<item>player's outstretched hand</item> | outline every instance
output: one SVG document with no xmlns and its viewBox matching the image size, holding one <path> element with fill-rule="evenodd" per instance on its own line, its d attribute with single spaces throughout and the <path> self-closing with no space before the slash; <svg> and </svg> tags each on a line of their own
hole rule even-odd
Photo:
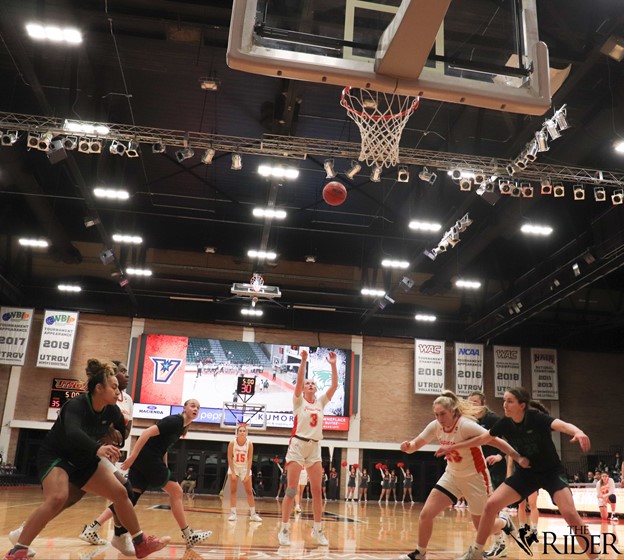
<svg viewBox="0 0 624 560">
<path fill-rule="evenodd" d="M 326 359 L 327 359 L 328 363 L 332 364 L 336 364 L 337 358 L 336 352 L 330 351 Z"/>
<path fill-rule="evenodd" d="M 590 451 L 591 445 L 589 437 L 583 432 L 579 430 L 569 442 L 578 442 L 583 452 L 586 453 Z"/>
</svg>

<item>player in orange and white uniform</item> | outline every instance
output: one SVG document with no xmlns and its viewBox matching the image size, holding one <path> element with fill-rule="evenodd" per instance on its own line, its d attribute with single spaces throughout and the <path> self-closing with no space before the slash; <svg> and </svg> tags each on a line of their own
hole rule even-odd
<svg viewBox="0 0 624 560">
<path fill-rule="evenodd" d="M 312 495 L 314 523 L 313 536 L 320 545 L 328 545 L 327 538 L 322 529 L 321 521 L 322 515 L 322 478 L 321 447 L 320 442 L 323 436 L 322 427 L 325 406 L 330 402 L 338 386 L 337 357 L 335 352 L 329 352 L 326 359 L 330 365 L 332 374 L 330 388 L 317 399 L 316 394 L 317 388 L 315 382 L 305 378 L 306 366 L 308 354 L 304 349 L 300 354 L 301 358 L 293 399 L 293 404 L 295 419 L 286 459 L 286 470 L 288 474 L 288 484 L 282 506 L 282 526 L 278 535 L 280 545 L 290 545 L 289 519 L 292 512 L 301 470 L 305 467 L 309 478 Z"/>
<path fill-rule="evenodd" d="M 250 510 L 250 521 L 258 522 L 262 521 L 261 517 L 256 513 L 252 484 L 251 470 L 253 455 L 253 444 L 247 437 L 248 428 L 246 424 L 241 424 L 237 426 L 235 439 L 229 443 L 228 450 L 228 460 L 229 468 L 228 472 L 230 485 L 230 499 L 231 513 L 228 519 L 230 521 L 236 521 L 237 517 L 237 497 L 236 495 L 238 480 L 242 480 L 246 494 L 248 503 Z"/>
<path fill-rule="evenodd" d="M 617 516 L 615 512 L 616 506 L 615 483 L 613 479 L 609 476 L 608 472 L 602 472 L 600 480 L 596 484 L 596 489 L 600 514 L 602 521 L 607 521 L 609 520 L 607 508 L 609 503 L 611 510 L 611 521 L 616 522 L 617 520 Z"/>
<path fill-rule="evenodd" d="M 478 527 L 479 520 L 491 489 L 489 474 L 482 451 L 479 446 L 455 451 L 447 455 L 447 468 L 428 496 L 419 518 L 417 549 L 400 557 L 405 560 L 421 560 L 426 559 L 427 546 L 432 534 L 435 517 L 456 503 L 460 495 L 466 498 L 474 526 Z M 475 420 L 481 408 L 463 399 L 459 399 L 452 391 L 445 391 L 433 401 L 433 411 L 436 418 L 416 438 L 401 443 L 401 450 L 408 453 L 413 453 L 435 439 L 443 446 L 448 446 L 487 432 Z M 497 438 L 492 444 L 518 461 L 520 455 L 503 440 Z M 508 519 L 498 518 L 494 533 L 500 532 L 510 523 Z"/>
</svg>

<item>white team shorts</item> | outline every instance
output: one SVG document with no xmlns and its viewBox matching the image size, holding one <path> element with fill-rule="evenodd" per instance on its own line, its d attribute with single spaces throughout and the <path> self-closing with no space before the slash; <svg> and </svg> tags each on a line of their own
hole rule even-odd
<svg viewBox="0 0 624 560">
<path fill-rule="evenodd" d="M 299 480 L 299 486 L 305 486 L 308 482 L 308 477 L 307 472 L 305 468 L 303 468 L 300 473 Z"/>
<path fill-rule="evenodd" d="M 458 499 L 463 496 L 466 500 L 468 504 L 468 510 L 471 515 L 482 515 L 486 501 L 492 489 L 489 473 L 487 469 L 482 473 L 475 473 L 464 477 L 454 476 L 446 470 L 436 484 L 444 489 Z"/>
<path fill-rule="evenodd" d="M 294 462 L 298 463 L 304 467 L 310 466 L 315 463 L 321 462 L 321 447 L 320 442 L 312 441 L 307 442 L 294 437 L 291 438 L 286 457 L 286 463 Z"/>
<path fill-rule="evenodd" d="M 238 477 L 242 480 L 243 480 L 247 472 L 247 466 L 243 466 L 235 465 L 234 471 L 237 477 Z M 231 469 L 228 469 L 228 475 L 231 475 L 232 473 Z"/>
</svg>

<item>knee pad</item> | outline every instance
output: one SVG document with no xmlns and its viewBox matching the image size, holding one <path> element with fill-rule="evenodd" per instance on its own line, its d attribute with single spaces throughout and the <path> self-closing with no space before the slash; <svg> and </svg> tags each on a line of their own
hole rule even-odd
<svg viewBox="0 0 624 560">
<path fill-rule="evenodd" d="M 614 494 L 610 494 L 608 497 L 608 499 L 611 504 L 615 504 L 616 502 L 616 495 Z"/>
<path fill-rule="evenodd" d="M 287 488 L 285 492 L 285 496 L 292 497 L 294 498 L 297 494 L 297 489 L 293 488 Z"/>
<path fill-rule="evenodd" d="M 130 496 L 129 494 L 129 497 L 134 507 L 137 503 L 142 494 L 133 490 L 131 486 L 130 485 L 129 491 L 133 494 Z"/>
</svg>

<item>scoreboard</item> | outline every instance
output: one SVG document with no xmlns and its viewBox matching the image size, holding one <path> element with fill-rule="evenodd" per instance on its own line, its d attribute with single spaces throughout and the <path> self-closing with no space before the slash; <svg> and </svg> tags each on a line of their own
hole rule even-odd
<svg viewBox="0 0 624 560">
<path fill-rule="evenodd" d="M 52 384 L 47 419 L 50 420 L 56 420 L 59 411 L 64 404 L 70 399 L 83 393 L 87 392 L 87 386 L 86 382 L 74 379 L 66 379 L 54 378 Z"/>
</svg>

